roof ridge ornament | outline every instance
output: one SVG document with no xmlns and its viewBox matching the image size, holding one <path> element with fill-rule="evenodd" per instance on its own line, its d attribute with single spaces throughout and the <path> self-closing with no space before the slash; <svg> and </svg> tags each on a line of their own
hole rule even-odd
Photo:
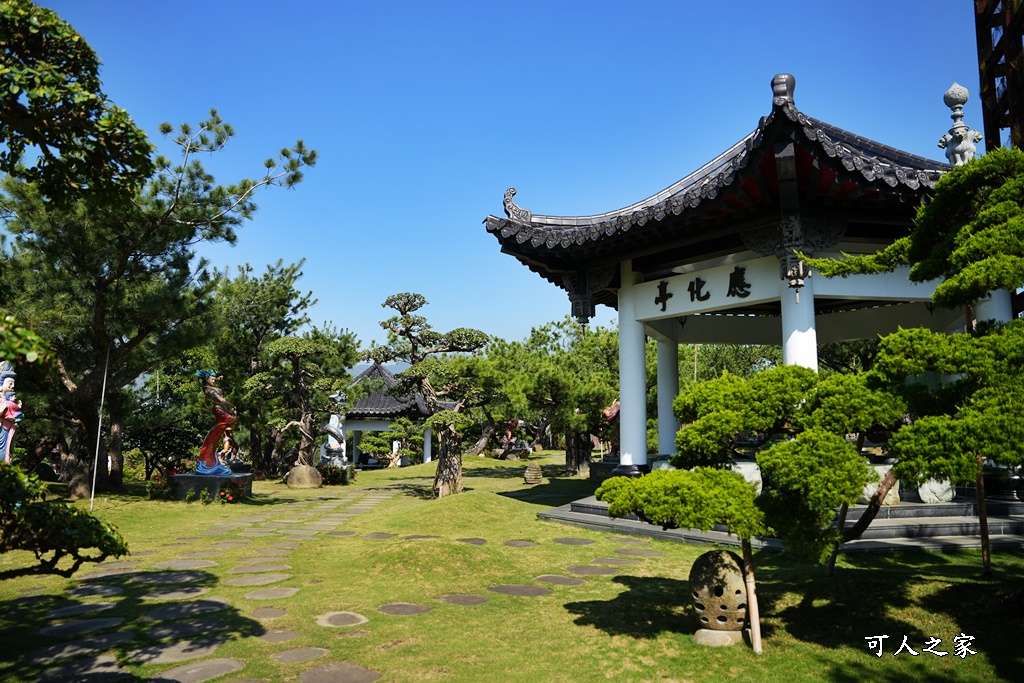
<svg viewBox="0 0 1024 683">
<path fill-rule="evenodd" d="M 943 100 L 946 106 L 952 110 L 951 117 L 954 122 L 949 132 L 940 138 L 938 146 L 945 149 L 945 155 L 952 166 L 961 166 L 972 160 L 976 152 L 976 147 L 974 143 L 981 141 L 984 137 L 979 131 L 969 129 L 968 125 L 962 121 L 964 116 L 963 107 L 969 97 L 968 90 L 956 82 L 944 93 Z"/>
<path fill-rule="evenodd" d="M 773 106 L 783 106 L 788 103 L 795 106 L 794 96 L 796 79 L 793 75 L 786 73 L 776 74 L 772 79 L 771 83 L 773 94 Z"/>
<path fill-rule="evenodd" d="M 515 187 L 510 187 L 505 193 L 503 202 L 506 215 L 510 218 L 514 220 L 526 223 L 530 223 L 532 219 L 532 213 L 528 210 L 522 208 L 516 205 L 513 199 L 517 192 Z"/>
</svg>

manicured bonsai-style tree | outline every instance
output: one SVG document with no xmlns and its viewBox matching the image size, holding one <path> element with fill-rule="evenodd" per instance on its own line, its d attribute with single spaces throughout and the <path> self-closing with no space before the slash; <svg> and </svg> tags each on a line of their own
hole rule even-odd
<svg viewBox="0 0 1024 683">
<path fill-rule="evenodd" d="M 0 553 L 21 550 L 32 552 L 38 561 L 37 565 L 0 571 L 0 580 L 28 574 L 54 574 L 69 578 L 86 562 L 100 562 L 110 556 L 119 557 L 128 553 L 127 543 L 114 527 L 80 508 L 46 499 L 46 487 L 36 475 L 26 473 L 16 466 L 0 463 Z M 59 566 L 67 558 L 71 558 L 71 565 Z M 85 553 L 86 549 L 95 549 L 95 553 Z"/>
<path fill-rule="evenodd" d="M 609 502 L 609 514 L 615 518 L 632 514 L 646 522 L 667 528 L 692 528 L 707 531 L 717 524 L 725 524 L 742 542 L 744 580 L 747 588 L 747 601 L 752 645 L 755 652 L 761 654 L 762 648 L 751 539 L 766 532 L 763 513 L 755 503 L 756 491 L 740 474 L 720 469 L 697 468 L 691 471 L 681 470 L 669 471 L 659 470 L 640 478 L 614 477 L 603 482 L 596 492 L 597 499 Z"/>
<path fill-rule="evenodd" d="M 915 421 L 896 434 L 889 447 L 901 457 L 892 474 L 911 481 L 943 476 L 964 484 L 973 477 L 977 487 L 985 572 L 990 571 L 990 554 L 984 500 L 983 464 L 987 461 L 1008 466 L 1020 465 L 1020 426 L 1015 407 L 1019 406 L 1024 339 L 1017 320 L 1005 326 L 980 325 L 974 318 L 975 304 L 994 290 L 1017 291 L 1024 281 L 1024 150 L 998 149 L 954 169 L 937 182 L 934 198 L 918 210 L 913 232 L 876 255 L 832 259 L 807 259 L 808 265 L 823 275 L 832 276 L 889 271 L 900 265 L 909 265 L 911 281 L 941 280 L 932 297 L 935 303 L 947 307 L 965 306 L 969 335 L 948 336 L 923 330 L 902 330 L 883 339 L 876 362 L 878 372 L 907 395 Z M 907 376 L 920 376 L 929 370 L 956 379 L 932 392 L 905 382 Z"/>
</svg>

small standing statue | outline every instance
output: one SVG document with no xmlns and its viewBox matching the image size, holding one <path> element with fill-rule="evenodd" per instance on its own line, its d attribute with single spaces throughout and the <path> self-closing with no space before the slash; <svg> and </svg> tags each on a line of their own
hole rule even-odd
<svg viewBox="0 0 1024 683">
<path fill-rule="evenodd" d="M 195 474 L 221 476 L 228 476 L 232 474 L 231 469 L 220 462 L 217 454 L 225 437 L 233 443 L 232 428 L 237 419 L 235 407 L 226 400 L 222 391 L 215 383 L 223 378 L 218 376 L 214 370 L 200 370 L 195 373 L 203 389 L 205 405 L 212 410 L 215 423 L 202 444 Z"/>
<path fill-rule="evenodd" d="M 17 401 L 14 390 L 16 374 L 10 362 L 6 361 L 0 363 L 0 452 L 5 463 L 11 463 L 12 444 L 17 423 L 22 420 L 22 401 Z"/>
<path fill-rule="evenodd" d="M 323 427 L 323 431 L 328 432 L 328 442 L 325 446 L 321 455 L 321 464 L 343 467 L 348 464 L 346 439 L 344 433 L 344 415 L 347 396 L 341 392 L 337 392 L 329 397 L 336 404 L 338 412 L 332 413 L 328 424 Z"/>
</svg>

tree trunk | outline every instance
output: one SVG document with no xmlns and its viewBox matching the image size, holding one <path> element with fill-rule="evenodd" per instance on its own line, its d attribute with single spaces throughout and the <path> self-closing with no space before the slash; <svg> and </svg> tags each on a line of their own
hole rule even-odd
<svg viewBox="0 0 1024 683">
<path fill-rule="evenodd" d="M 566 448 L 566 472 L 571 475 L 589 475 L 589 470 L 592 450 L 589 435 L 574 431 L 570 431 L 565 434 Z"/>
<path fill-rule="evenodd" d="M 875 493 L 870 500 L 867 507 L 858 520 L 852 527 L 843 531 L 842 539 L 843 543 L 859 538 L 876 516 L 886 496 L 897 481 L 894 471 L 890 469 L 882 478 Z"/>
<path fill-rule="evenodd" d="M 743 539 L 742 544 L 744 581 L 747 589 L 747 604 L 750 623 L 752 648 L 755 654 L 762 654 L 762 647 L 759 614 L 759 607 L 757 597 L 751 544 L 749 539 Z"/>
<path fill-rule="evenodd" d="M 58 438 L 58 448 L 61 456 L 60 469 L 60 480 L 69 484 L 75 472 L 83 466 L 78 456 L 80 452 L 78 430 L 74 434 L 70 447 L 65 443 L 63 438 Z"/>
<path fill-rule="evenodd" d="M 484 425 L 480 438 L 469 448 L 463 452 L 462 456 L 481 456 L 486 449 L 488 443 L 493 436 L 497 429 L 497 423 L 490 422 Z"/>
<path fill-rule="evenodd" d="M 268 438 L 264 448 L 265 461 L 267 468 L 267 474 L 277 476 L 283 473 L 279 465 L 280 454 L 279 449 L 283 436 L 283 432 L 275 426 L 268 429 Z"/>
<path fill-rule="evenodd" d="M 827 576 L 833 576 L 839 548 L 841 543 L 834 546 L 827 562 L 826 571 Z M 841 535 L 844 531 L 845 523 L 849 507 L 847 503 L 843 503 L 840 508 L 837 523 L 837 527 Z"/>
<path fill-rule="evenodd" d="M 462 475 L 462 460 L 457 437 L 449 426 L 441 431 L 440 436 L 439 456 L 437 462 L 437 466 L 433 488 L 434 497 L 438 498 L 463 492 Z"/>
<path fill-rule="evenodd" d="M 264 449 L 263 433 L 262 428 L 262 422 L 258 409 L 252 408 L 246 411 L 249 429 L 249 443 L 248 450 L 251 461 L 254 474 L 261 477 L 265 477 L 268 473 L 269 463 L 267 459 L 267 454 Z"/>
<path fill-rule="evenodd" d="M 987 519 L 987 511 L 985 501 L 985 493 L 983 467 L 982 457 L 978 456 L 978 471 L 976 489 L 976 496 L 982 544 L 983 574 L 991 574 L 991 569 L 990 542 Z"/>
</svg>

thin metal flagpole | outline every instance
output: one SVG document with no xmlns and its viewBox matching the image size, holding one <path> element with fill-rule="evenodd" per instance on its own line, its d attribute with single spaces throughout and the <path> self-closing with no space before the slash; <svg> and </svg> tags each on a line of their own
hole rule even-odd
<svg viewBox="0 0 1024 683">
<path fill-rule="evenodd" d="M 93 510 L 98 462 L 100 444 L 102 429 L 102 421 L 107 375 L 109 367 L 110 345 L 108 342 L 102 387 L 98 418 L 96 447 L 94 459 L 92 483 L 90 494 L 90 511 Z"/>
</svg>

